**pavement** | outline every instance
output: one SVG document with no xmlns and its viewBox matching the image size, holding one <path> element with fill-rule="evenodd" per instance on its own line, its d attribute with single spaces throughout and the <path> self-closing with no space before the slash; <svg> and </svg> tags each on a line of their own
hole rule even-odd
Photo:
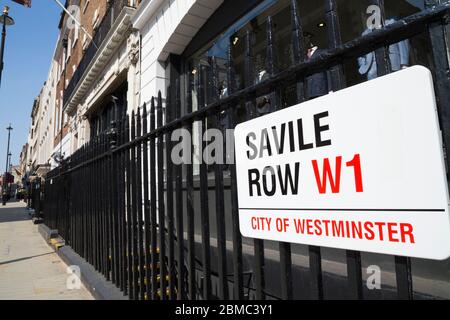
<svg viewBox="0 0 450 320">
<path fill-rule="evenodd" d="M 11 202 L 4 206 L 0 206 L 0 300 L 93 300 L 92 296 L 82 284 L 80 288 L 71 290 L 67 288 L 66 281 L 70 275 L 66 272 L 67 266 L 44 240 L 38 231 L 38 226 L 33 224 L 24 203 L 20 202 Z"/>
</svg>

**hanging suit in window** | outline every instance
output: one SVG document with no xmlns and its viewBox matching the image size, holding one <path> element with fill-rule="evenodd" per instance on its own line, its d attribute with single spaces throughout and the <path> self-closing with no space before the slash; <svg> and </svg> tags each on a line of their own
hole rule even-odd
<svg viewBox="0 0 450 320">
<path fill-rule="evenodd" d="M 409 65 L 409 53 L 410 49 L 409 40 L 405 40 L 391 45 L 389 48 L 389 56 L 392 72 L 399 71 L 401 68 Z M 371 52 L 366 55 L 362 57 L 358 58 L 359 72 L 362 75 L 367 75 L 367 79 L 370 80 L 377 78 L 378 74 L 377 68 L 376 57 L 375 52 Z M 386 21 L 386 25 L 390 25 L 396 21 L 395 19 L 390 19 Z M 363 32 L 362 36 L 369 34 L 374 30 L 368 29 Z"/>
<path fill-rule="evenodd" d="M 330 84 L 329 86 L 327 71 L 323 72 L 320 72 L 307 77 L 306 81 L 307 85 L 307 99 L 312 99 L 328 94 L 329 92 Z M 310 60 L 316 57 L 325 52 L 325 50 L 321 49 L 316 49 L 309 58 Z"/>
</svg>

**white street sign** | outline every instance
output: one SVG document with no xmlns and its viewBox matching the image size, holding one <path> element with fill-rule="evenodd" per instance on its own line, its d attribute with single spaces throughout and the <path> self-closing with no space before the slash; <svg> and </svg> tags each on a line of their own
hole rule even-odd
<svg viewBox="0 0 450 320">
<path fill-rule="evenodd" d="M 247 237 L 346 249 L 441 260 L 450 257 L 450 226 L 448 189 L 432 77 L 427 68 L 416 66 L 310 101 L 238 125 L 235 131 L 236 159 L 238 183 L 240 228 L 243 236 Z"/>
</svg>

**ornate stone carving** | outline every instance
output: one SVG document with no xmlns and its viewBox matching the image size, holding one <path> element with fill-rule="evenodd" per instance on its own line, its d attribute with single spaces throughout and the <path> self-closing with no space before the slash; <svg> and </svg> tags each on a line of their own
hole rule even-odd
<svg viewBox="0 0 450 320">
<path fill-rule="evenodd" d="M 135 41 L 137 42 L 132 42 L 130 45 L 128 53 L 128 58 L 131 65 L 136 65 L 139 61 L 139 41 Z"/>
</svg>

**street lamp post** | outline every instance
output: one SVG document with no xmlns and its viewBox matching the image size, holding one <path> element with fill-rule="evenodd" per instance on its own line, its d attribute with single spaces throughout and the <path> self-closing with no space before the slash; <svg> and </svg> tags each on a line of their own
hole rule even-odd
<svg viewBox="0 0 450 320">
<path fill-rule="evenodd" d="M 9 152 L 8 157 L 8 167 L 7 165 L 8 169 L 7 172 L 10 174 L 12 174 L 12 154 L 13 153 Z M 9 196 L 11 193 L 11 182 L 8 182 L 7 186 L 8 194 Z M 11 177 L 10 175 L 9 177 Z"/>
<path fill-rule="evenodd" d="M 8 157 L 7 168 L 8 168 L 10 169 L 12 165 L 11 160 L 12 157 L 12 153 L 10 152 L 8 153 Z"/>
<path fill-rule="evenodd" d="M 13 129 L 11 125 L 11 124 L 7 127 L 8 133 L 7 152 L 6 165 L 5 172 L 3 182 L 2 194 L 3 200 L 3 206 L 7 205 L 6 204 L 7 198 L 6 192 L 7 188 L 7 175 L 9 163 L 10 151 L 10 142 L 11 132 Z"/>
<path fill-rule="evenodd" d="M 30 160 L 28 164 L 29 168 L 27 180 L 27 207 L 30 208 L 31 208 L 31 183 L 30 178 L 32 171 L 33 167 L 32 166 L 33 164 L 31 160 Z"/>
<path fill-rule="evenodd" d="M 0 17 L 0 21 L 3 25 L 2 30 L 2 36 L 0 54 L 0 87 L 1 85 L 2 75 L 4 64 L 3 60 L 5 47 L 6 35 L 6 26 L 10 26 L 15 24 L 13 23 L 15 23 L 13 18 L 9 16 L 9 7 L 5 6 L 3 11 L 3 15 Z"/>
</svg>

